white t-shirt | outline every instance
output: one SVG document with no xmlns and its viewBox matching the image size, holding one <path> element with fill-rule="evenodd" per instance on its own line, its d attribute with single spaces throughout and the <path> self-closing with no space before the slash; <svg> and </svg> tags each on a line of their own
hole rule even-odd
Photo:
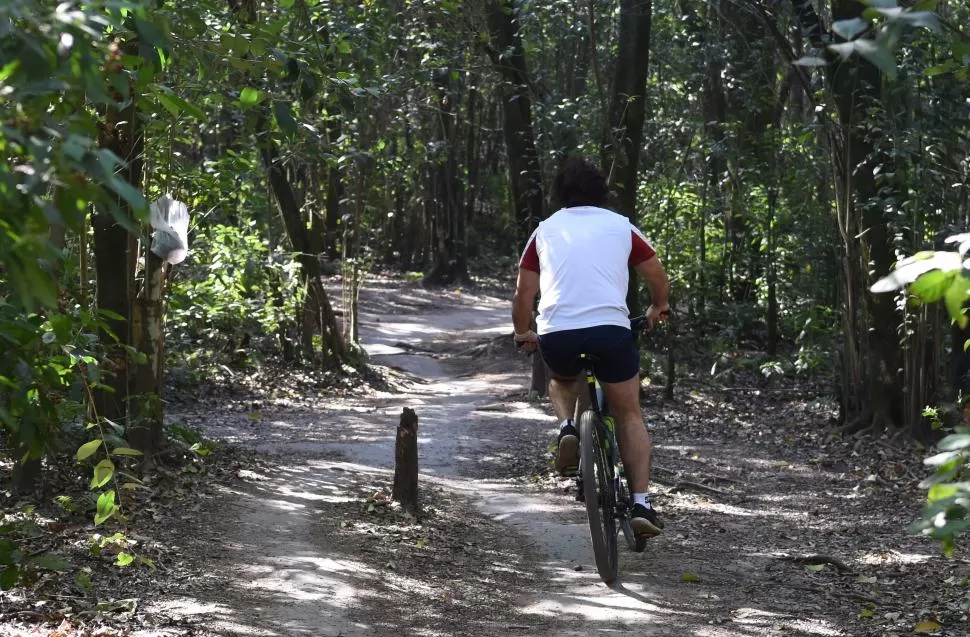
<svg viewBox="0 0 970 637">
<path fill-rule="evenodd" d="M 540 223 L 530 238 L 520 260 L 520 267 L 540 274 L 540 296 L 537 331 L 540 335 L 559 331 L 609 325 L 629 327 L 629 312 L 626 302 L 630 268 L 655 256 L 656 252 L 644 236 L 626 217 L 599 207 L 583 206 L 562 209 Z"/>
</svg>

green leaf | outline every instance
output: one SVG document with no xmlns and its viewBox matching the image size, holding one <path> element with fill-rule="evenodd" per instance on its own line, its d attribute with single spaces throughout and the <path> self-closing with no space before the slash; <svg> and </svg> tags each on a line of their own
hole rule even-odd
<svg viewBox="0 0 970 637">
<path fill-rule="evenodd" d="M 147 41 L 150 45 L 158 47 L 167 47 L 170 43 L 168 36 L 160 29 L 153 22 L 136 17 L 134 21 L 136 30 L 141 39 Z"/>
<path fill-rule="evenodd" d="M 921 303 L 926 304 L 936 302 L 942 298 L 956 273 L 953 271 L 932 270 L 921 275 L 911 284 L 909 289 L 910 293 L 917 297 Z"/>
<path fill-rule="evenodd" d="M 19 580 L 20 572 L 15 566 L 8 566 L 4 571 L 0 572 L 0 590 L 9 590 L 15 586 Z"/>
<path fill-rule="evenodd" d="M 129 456 L 140 456 L 144 454 L 136 449 L 125 447 L 117 447 L 112 450 L 112 455 Z"/>
<path fill-rule="evenodd" d="M 66 571 L 72 569 L 73 565 L 62 556 L 52 553 L 47 553 L 29 559 L 29 565 L 53 571 Z"/>
<path fill-rule="evenodd" d="M 964 313 L 963 306 L 968 296 L 968 280 L 962 276 L 958 275 L 953 277 L 952 283 L 946 289 L 944 296 L 945 305 L 950 316 L 963 330 L 967 327 L 968 319 Z"/>
<path fill-rule="evenodd" d="M 934 484 L 929 490 L 927 496 L 928 503 L 932 503 L 936 501 L 943 500 L 950 498 L 957 494 L 959 490 L 955 485 L 949 484 Z"/>
<path fill-rule="evenodd" d="M 120 552 L 117 556 L 117 558 L 114 564 L 117 566 L 124 567 L 129 565 L 134 562 L 134 556 L 126 552 Z"/>
<path fill-rule="evenodd" d="M 200 121 L 205 121 L 207 116 L 202 109 L 177 95 L 163 90 L 157 93 L 157 97 L 162 105 L 176 118 L 183 112 L 188 114 Z"/>
<path fill-rule="evenodd" d="M 954 273 L 962 269 L 962 257 L 958 252 L 948 251 L 923 251 L 899 261 L 895 269 L 888 275 L 879 280 L 871 287 L 871 291 L 875 293 L 891 292 L 911 284 L 919 279 L 928 272 L 935 270 L 940 270 L 947 273 Z"/>
<path fill-rule="evenodd" d="M 897 76 L 897 68 L 895 59 L 891 47 L 885 43 L 866 39 L 861 39 L 853 42 L 856 46 L 856 51 L 870 62 L 886 75 L 889 79 L 894 80 Z"/>
<path fill-rule="evenodd" d="M 280 0 L 280 7 L 284 9 L 288 9 L 294 6 L 295 2 L 295 0 Z"/>
<path fill-rule="evenodd" d="M 287 102 L 278 100 L 273 102 L 273 109 L 274 117 L 280 129 L 286 134 L 291 136 L 297 132 L 297 123 L 293 117 L 291 111 L 291 105 Z"/>
<path fill-rule="evenodd" d="M 820 572 L 826 569 L 826 564 L 808 564 L 804 567 L 807 572 L 816 573 Z"/>
<path fill-rule="evenodd" d="M 74 577 L 74 582 L 77 588 L 85 592 L 89 591 L 93 585 L 89 574 L 82 570 L 79 570 Z"/>
<path fill-rule="evenodd" d="M 950 452 L 962 450 L 970 448 L 970 433 L 954 433 L 945 437 L 937 444 L 937 448 L 942 451 Z"/>
<path fill-rule="evenodd" d="M 246 87 L 240 92 L 239 102 L 244 109 L 252 108 L 260 99 L 260 95 L 258 90 L 252 87 Z"/>
<path fill-rule="evenodd" d="M 95 518 L 95 524 L 99 525 L 106 521 L 118 511 L 118 507 L 115 503 L 115 493 L 112 489 L 101 494 L 97 501 L 97 508 Z"/>
<path fill-rule="evenodd" d="M 95 489 L 103 486 L 110 481 L 114 474 L 115 467 L 109 458 L 105 458 L 95 466 L 93 476 L 90 484 L 90 488 Z"/>
<path fill-rule="evenodd" d="M 98 314 L 104 318 L 116 321 L 126 321 L 125 317 L 111 310 L 104 308 L 98 308 Z"/>
<path fill-rule="evenodd" d="M 680 580 L 681 582 L 690 583 L 698 583 L 702 580 L 699 576 L 691 571 L 687 570 L 682 573 Z"/>
<path fill-rule="evenodd" d="M 102 444 L 102 439 L 95 439 L 84 444 L 76 451 L 76 459 L 79 461 L 83 461 L 95 453 Z"/>
<path fill-rule="evenodd" d="M 934 13 L 927 11 L 907 11 L 901 17 L 902 20 L 912 27 L 922 27 L 937 33 L 942 31 L 938 17 Z"/>
<path fill-rule="evenodd" d="M 837 34 L 846 40 L 852 40 L 861 33 L 870 27 L 869 22 L 860 18 L 851 18 L 853 19 L 835 21 L 832 26 L 832 30 Z"/>
<path fill-rule="evenodd" d="M 957 65 L 951 60 L 949 60 L 940 65 L 927 68 L 924 72 L 928 77 L 933 77 L 951 72 L 957 68 Z"/>
<path fill-rule="evenodd" d="M 923 463 L 929 466 L 941 466 L 952 460 L 958 459 L 960 455 L 958 451 L 947 451 L 942 453 L 936 454 L 925 459 L 924 459 Z"/>
<path fill-rule="evenodd" d="M 172 98 L 173 96 L 162 93 L 157 96 L 159 101 L 166 110 L 174 117 L 178 117 L 181 113 L 181 109 Z"/>
</svg>

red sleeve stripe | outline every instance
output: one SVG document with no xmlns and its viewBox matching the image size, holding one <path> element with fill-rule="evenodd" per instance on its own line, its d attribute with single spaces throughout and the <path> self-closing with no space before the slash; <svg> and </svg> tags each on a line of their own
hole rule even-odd
<svg viewBox="0 0 970 637">
<path fill-rule="evenodd" d="M 519 265 L 520 268 L 533 271 L 539 274 L 540 270 L 540 264 L 536 246 L 536 233 L 534 232 L 530 239 L 526 248 L 522 255 Z"/>
<path fill-rule="evenodd" d="M 654 257 L 656 252 L 646 239 L 637 231 L 635 229 L 631 230 L 632 240 L 632 246 L 629 259 L 629 266 L 634 267 Z"/>
</svg>

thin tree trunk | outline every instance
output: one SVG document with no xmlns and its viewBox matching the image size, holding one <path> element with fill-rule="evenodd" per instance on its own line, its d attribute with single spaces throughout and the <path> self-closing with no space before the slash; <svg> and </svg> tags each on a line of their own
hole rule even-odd
<svg viewBox="0 0 970 637">
<path fill-rule="evenodd" d="M 339 254 L 340 235 L 339 226 L 341 214 L 340 209 L 340 201 L 343 195 L 343 182 L 339 167 L 333 162 L 328 162 L 327 169 L 327 192 L 325 206 L 326 211 L 325 222 L 325 237 L 324 250 L 331 259 L 337 259 Z M 337 117 L 331 117 L 328 121 L 327 128 L 329 143 L 335 144 L 341 133 L 341 120 Z"/>
<path fill-rule="evenodd" d="M 166 264 L 146 248 L 144 280 L 143 289 L 134 303 L 132 325 L 133 345 L 138 352 L 144 355 L 144 362 L 136 364 L 132 379 L 128 442 L 135 448 L 141 451 L 149 462 L 157 451 L 162 439 L 163 423 L 162 393 L 164 366 L 164 342 L 163 299 Z"/>
<path fill-rule="evenodd" d="M 110 372 L 104 380 L 105 388 L 94 391 L 95 407 L 98 415 L 121 424 L 126 422 L 130 382 L 132 371 L 126 347 L 132 344 L 132 307 L 134 287 L 134 270 L 137 258 L 137 238 L 106 211 L 100 209 L 93 217 L 95 263 L 97 283 L 97 308 L 113 313 L 105 321 L 107 328 L 99 334 L 110 356 Z M 141 185 L 141 128 L 134 100 L 129 100 L 126 106 L 120 109 L 112 105 L 106 112 L 105 122 L 99 133 L 99 146 L 111 151 L 124 162 L 120 170 L 120 177 L 138 190 Z M 118 196 L 115 201 L 121 215 L 132 221 L 132 212 L 128 204 Z"/>
<path fill-rule="evenodd" d="M 301 266 L 301 276 L 307 288 L 307 304 L 313 313 L 315 327 L 320 331 L 322 339 L 322 352 L 325 362 L 338 365 L 347 360 L 347 351 L 328 296 L 320 280 L 321 272 L 318 246 L 314 246 L 290 184 L 286 178 L 284 169 L 279 162 L 279 152 L 275 142 L 266 130 L 267 119 L 264 115 L 256 125 L 256 135 L 264 137 L 260 150 L 263 161 L 269 175 L 270 184 L 278 204 L 290 242 L 298 255 L 297 259 Z"/>
<path fill-rule="evenodd" d="M 617 132 L 611 142 L 612 165 L 609 170 L 612 185 L 616 193 L 616 202 L 620 212 L 628 217 L 634 225 L 638 223 L 637 197 L 640 152 L 643 144 L 643 132 L 646 110 L 646 85 L 649 68 L 650 40 L 652 13 L 652 0 L 621 0 L 620 7 L 618 49 L 610 108 L 612 129 Z M 631 315 L 639 314 L 641 306 L 638 291 L 639 287 L 636 275 L 631 271 L 628 289 L 627 302 Z"/>
<path fill-rule="evenodd" d="M 528 67 L 519 27 L 517 11 L 509 0 L 487 0 L 488 25 L 492 43 L 487 49 L 490 59 L 502 78 L 503 129 L 509 163 L 508 167 L 512 198 L 517 226 L 517 237 L 523 241 L 539 221 L 544 218 L 544 202 L 541 172 L 533 134 L 533 124 Z"/>
</svg>

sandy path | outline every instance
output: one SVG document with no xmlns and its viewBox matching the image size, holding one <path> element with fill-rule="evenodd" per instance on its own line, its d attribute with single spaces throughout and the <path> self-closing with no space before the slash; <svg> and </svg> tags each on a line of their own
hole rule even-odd
<svg viewBox="0 0 970 637">
<path fill-rule="evenodd" d="M 551 636 L 635 634 L 694 637 L 849 636 L 845 621 L 858 615 L 869 592 L 835 570 L 807 570 L 791 556 L 826 551 L 826 542 L 846 536 L 864 517 L 860 510 L 839 521 L 818 513 L 838 502 L 845 507 L 845 471 L 778 459 L 776 450 L 695 425 L 688 407 L 647 409 L 655 433 L 657 464 L 676 479 L 657 474 L 659 501 L 668 521 L 668 533 L 652 541 L 644 554 L 622 551 L 620 585 L 603 586 L 594 569 L 583 508 L 565 491 L 569 483 L 544 480 L 541 488 L 529 484 L 530 463 L 553 438 L 555 427 L 547 408 L 523 401 L 528 364 L 525 358 L 506 355 L 472 357 L 469 350 L 509 332 L 508 301 L 496 297 L 434 293 L 390 283 L 365 289 L 360 334 L 373 363 L 400 370 L 410 380 L 407 392 L 368 394 L 354 399 L 322 400 L 313 407 L 262 406 L 258 418 L 223 418 L 208 425 L 210 434 L 282 457 L 278 472 L 248 477 L 245 485 L 212 508 L 235 512 L 215 522 L 223 539 L 211 552 L 224 574 L 222 589 L 181 601 L 180 613 L 195 611 L 216 635 L 547 635 Z M 367 544 L 351 545 L 328 516 L 353 499 L 363 481 L 386 481 L 393 469 L 395 424 L 403 406 L 413 407 L 419 415 L 419 452 L 423 489 L 436 489 L 456 503 L 469 503 L 469 525 L 451 542 L 445 568 L 380 567 L 394 552 L 374 558 Z M 713 494 L 674 493 L 674 481 L 698 482 L 717 476 Z M 863 542 L 860 549 L 842 558 L 863 573 L 876 548 Z M 729 425 L 742 433 L 747 424 L 724 407 L 715 405 Z M 877 518 L 868 532 L 887 537 L 895 520 Z M 929 558 L 904 550 L 910 565 Z M 482 553 L 470 563 L 462 553 Z"/>
</svg>

